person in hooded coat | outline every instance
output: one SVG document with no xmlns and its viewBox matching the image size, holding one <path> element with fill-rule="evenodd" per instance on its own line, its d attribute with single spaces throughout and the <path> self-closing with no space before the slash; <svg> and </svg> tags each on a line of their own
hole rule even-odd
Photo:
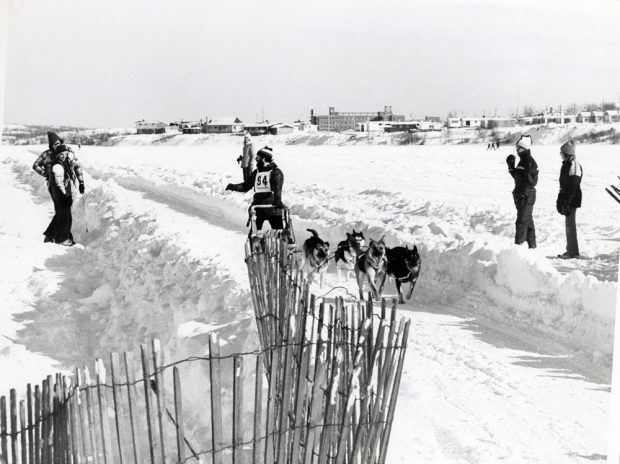
<svg viewBox="0 0 620 464">
<path fill-rule="evenodd" d="M 236 184 L 229 183 L 226 187 L 227 191 L 247 192 L 254 187 L 254 194 L 251 206 L 260 205 L 269 205 L 273 208 L 260 208 L 256 209 L 256 224 L 257 230 L 261 230 L 262 226 L 267 219 L 272 229 L 280 229 L 284 228 L 282 211 L 285 207 L 281 197 L 284 178 L 283 173 L 273 161 L 273 150 L 269 147 L 264 147 L 257 152 L 256 157 L 256 168 L 244 182 Z"/>
<path fill-rule="evenodd" d="M 560 189 L 556 203 L 556 208 L 559 213 L 565 217 L 565 229 L 567 245 L 566 250 L 563 254 L 559 254 L 558 257 L 564 259 L 570 259 L 579 257 L 580 255 L 577 237 L 576 220 L 576 210 L 581 207 L 582 199 L 582 191 L 580 186 L 583 174 L 582 166 L 576 161 L 575 148 L 575 144 L 573 140 L 569 140 L 561 146 L 560 153 L 562 160 L 562 165 L 559 179 Z"/>
<path fill-rule="evenodd" d="M 51 156 L 51 166 L 48 186 L 54 205 L 55 213 L 48 227 L 44 232 L 45 242 L 51 242 L 68 246 L 75 244 L 71 230 L 72 224 L 72 216 L 71 207 L 73 203 L 73 191 L 75 183 L 78 179 L 76 171 L 76 167 L 72 162 L 69 150 L 62 144 L 56 148 Z M 79 192 L 84 193 L 84 185 L 82 180 L 79 185 Z"/>
<path fill-rule="evenodd" d="M 532 140 L 530 135 L 524 135 L 517 141 L 516 146 L 517 153 L 519 157 L 519 162 L 515 167 L 515 156 L 511 154 L 506 159 L 510 175 L 513 177 L 515 185 L 513 192 L 513 199 L 517 212 L 517 218 L 515 224 L 515 243 L 520 244 L 527 241 L 529 248 L 536 248 L 536 239 L 535 228 L 533 218 L 533 209 L 536 199 L 536 191 L 535 187 L 538 181 L 538 166 L 531 154 L 531 150 Z"/>
</svg>

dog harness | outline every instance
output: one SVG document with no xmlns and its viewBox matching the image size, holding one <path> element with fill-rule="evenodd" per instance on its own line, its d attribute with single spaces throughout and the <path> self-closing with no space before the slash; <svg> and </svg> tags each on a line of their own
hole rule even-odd
<svg viewBox="0 0 620 464">
<path fill-rule="evenodd" d="M 361 270 L 364 271 L 366 270 L 366 265 L 365 267 L 366 261 L 374 270 L 378 270 L 382 261 L 386 261 L 385 255 L 378 259 L 373 257 L 372 255 L 369 255 L 368 259 L 366 259 L 367 251 L 358 256 L 359 262 L 363 264 L 361 265 L 358 264 Z"/>
</svg>

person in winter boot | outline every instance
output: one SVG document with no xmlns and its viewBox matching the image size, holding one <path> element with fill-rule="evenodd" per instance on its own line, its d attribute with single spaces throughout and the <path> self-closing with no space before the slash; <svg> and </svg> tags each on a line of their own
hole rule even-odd
<svg viewBox="0 0 620 464">
<path fill-rule="evenodd" d="M 69 163 L 72 167 L 79 184 L 79 190 L 82 195 L 84 192 L 84 182 L 81 167 L 76 157 L 71 148 L 64 145 L 64 140 L 58 136 L 55 132 L 47 132 L 48 144 L 48 149 L 41 153 L 33 165 L 33 170 L 40 175 L 45 178 L 48 185 L 48 189 L 51 197 L 52 189 L 51 180 L 52 158 L 55 153 L 58 153 L 59 148 L 63 151 L 67 151 Z"/>
<path fill-rule="evenodd" d="M 243 176 L 243 180 L 246 181 L 254 170 L 256 166 L 255 165 L 255 156 L 252 143 L 251 137 L 248 131 L 245 131 L 244 135 L 243 148 L 242 155 L 236 160 L 239 162 L 242 169 Z"/>
<path fill-rule="evenodd" d="M 44 233 L 46 242 L 52 242 L 68 246 L 75 244 L 71 230 L 72 222 L 72 215 L 71 208 L 73 201 L 73 190 L 77 177 L 75 166 L 71 161 L 70 153 L 66 146 L 60 144 L 54 151 L 51 157 L 51 169 L 49 181 L 49 188 L 54 204 L 55 213 L 48 227 Z M 82 193 L 85 190 L 81 181 L 79 189 Z"/>
<path fill-rule="evenodd" d="M 559 258 L 568 259 L 579 257 L 579 249 L 577 237 L 576 222 L 576 210 L 581 207 L 582 199 L 582 193 L 580 185 L 583 174 L 581 165 L 576 161 L 575 150 L 575 144 L 573 140 L 569 140 L 561 146 L 560 153 L 562 160 L 562 165 L 559 178 L 560 190 L 557 198 L 556 205 L 557 210 L 560 214 L 565 216 L 565 228 L 567 245 L 566 250 L 563 254 L 558 255 Z"/>
<path fill-rule="evenodd" d="M 533 218 L 533 209 L 536 199 L 536 191 L 535 187 L 538 181 L 538 166 L 531 154 L 531 150 L 532 140 L 530 135 L 524 135 L 516 142 L 516 150 L 519 157 L 519 163 L 515 167 L 515 156 L 511 154 L 506 159 L 509 172 L 514 179 L 515 187 L 512 193 L 517 212 L 515 239 L 515 244 L 520 244 L 527 241 L 529 248 L 536 248 L 536 241 L 535 228 Z"/>
<path fill-rule="evenodd" d="M 256 209 L 256 224 L 257 230 L 261 230 L 264 220 L 268 221 L 272 229 L 283 229 L 283 209 L 285 208 L 281 198 L 284 177 L 282 172 L 273 161 L 273 150 L 269 147 L 265 147 L 257 151 L 256 158 L 256 168 L 244 182 L 237 184 L 229 184 L 225 187 L 227 191 L 247 192 L 254 187 L 254 196 L 251 206 L 260 205 L 269 205 L 273 207 L 269 208 L 260 208 Z"/>
</svg>

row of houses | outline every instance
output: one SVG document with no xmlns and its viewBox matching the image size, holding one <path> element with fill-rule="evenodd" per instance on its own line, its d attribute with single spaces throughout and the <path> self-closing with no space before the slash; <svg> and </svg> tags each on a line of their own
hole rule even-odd
<svg viewBox="0 0 620 464">
<path fill-rule="evenodd" d="M 620 122 L 620 110 L 606 110 L 604 111 L 583 111 L 576 114 L 552 113 L 542 113 L 532 116 L 519 118 L 519 123 L 523 125 L 541 124 L 556 123 L 560 124 L 573 123 L 609 123 Z"/>
<path fill-rule="evenodd" d="M 620 122 L 620 110 L 594 111 L 583 111 L 573 115 L 560 112 L 547 112 L 517 119 L 505 117 L 450 117 L 443 121 L 438 116 L 426 116 L 421 120 L 405 120 L 405 116 L 393 114 L 391 106 L 385 106 L 383 111 L 371 112 L 336 112 L 334 107 L 330 107 L 327 115 L 315 115 L 312 109 L 310 115 L 310 123 L 299 121 L 289 124 L 279 122 L 275 123 L 267 121 L 255 123 L 245 123 L 236 117 L 222 117 L 202 120 L 197 122 L 180 121 L 167 124 L 160 121 L 136 121 L 137 134 L 155 134 L 173 131 L 189 134 L 211 133 L 218 134 L 235 134 L 247 131 L 252 135 L 274 135 L 298 132 L 328 131 L 339 132 L 347 131 L 368 132 L 427 131 L 439 131 L 445 127 L 449 129 L 460 128 L 485 129 L 510 128 L 517 125 L 582 123 L 607 123 Z"/>
<path fill-rule="evenodd" d="M 264 135 L 268 134 L 273 135 L 286 134 L 296 132 L 309 132 L 316 131 L 317 127 L 302 121 L 297 121 L 291 124 L 268 122 L 270 121 L 249 124 L 242 121 L 236 117 L 219 117 L 196 122 L 182 121 L 172 122 L 168 124 L 160 121 L 149 121 L 143 120 L 135 122 L 137 134 L 159 134 L 169 132 L 180 132 L 184 134 L 199 134 L 203 133 L 218 134 L 239 134 L 246 131 L 253 135 Z"/>
</svg>

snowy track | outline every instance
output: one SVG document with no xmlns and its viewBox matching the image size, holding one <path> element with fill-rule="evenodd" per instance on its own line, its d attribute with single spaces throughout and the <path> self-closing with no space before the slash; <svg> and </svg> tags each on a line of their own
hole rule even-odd
<svg viewBox="0 0 620 464">
<path fill-rule="evenodd" d="M 595 338 L 601 327 L 581 316 L 582 338 L 569 345 L 569 338 L 550 337 L 554 323 L 564 328 L 576 314 L 554 314 L 549 323 L 532 324 L 539 312 L 518 308 L 515 296 L 501 286 L 501 269 L 492 277 L 483 261 L 503 256 L 507 265 L 521 264 L 530 272 L 537 264 L 527 262 L 519 248 L 492 254 L 493 247 L 472 245 L 469 249 L 446 245 L 441 250 L 437 240 L 424 249 L 425 272 L 410 303 L 400 307 L 400 314 L 413 320 L 388 462 L 453 463 L 539 462 L 570 463 L 601 461 L 606 453 L 609 395 L 609 341 L 598 340 L 599 346 L 584 350 L 583 344 Z M 17 339 L 29 350 L 44 353 L 71 366 L 110 349 L 124 350 L 155 334 L 164 340 L 169 356 L 177 358 L 204 349 L 204 333 L 218 327 L 231 350 L 246 349 L 256 344 L 243 257 L 246 199 L 221 195 L 222 178 L 205 170 L 198 175 L 124 165 L 112 167 L 111 160 L 85 159 L 89 174 L 86 217 L 90 232 L 79 231 L 84 218 L 79 206 L 74 209 L 77 238 L 85 247 L 58 251 L 57 246 L 41 244 L 33 253 L 44 251 L 48 257 L 42 268 L 57 275 L 57 287 L 37 296 L 31 282 L 23 287 L 35 296 L 15 303 L 34 313 L 20 317 L 27 323 Z M 292 185 L 290 191 L 299 242 L 306 226 L 312 225 L 333 243 L 342 238 L 342 229 L 332 225 L 331 215 L 344 221 L 347 228 L 359 224 L 373 236 L 386 231 L 390 240 L 404 240 L 416 231 L 419 242 L 431 243 L 431 235 L 452 235 L 450 227 L 461 220 L 456 213 L 439 224 L 436 206 L 411 203 L 380 189 L 357 197 L 337 191 L 342 205 L 323 203 L 324 216 L 320 218 L 314 204 L 324 202 L 324 191 L 315 186 L 313 199 L 295 200 L 308 185 Z M 33 203 L 44 202 L 48 193 L 29 171 L 32 156 L 21 159 L 2 164 L 2 178 L 11 178 L 23 201 L 27 192 Z M 605 303 L 607 285 L 571 274 L 572 284 L 589 286 L 589 295 Z M 351 220 L 349 209 L 380 206 L 387 203 L 391 208 Z M 471 228 L 492 227 L 501 235 L 510 222 L 482 225 L 483 213 Z M 45 219 L 32 224 L 1 224 L 5 230 L 45 226 Z M 71 342 L 63 353 L 53 349 L 59 337 Z M 339 283 L 332 272 L 320 294 Z M 45 202 L 32 209 L 32 214 L 42 214 L 50 208 Z M 3 251 L 10 247 L 14 239 L 0 234 Z M 525 297 L 526 305 L 541 298 L 556 298 L 552 294 Z M 23 241 L 36 240 L 39 233 L 28 232 Z M 557 312 L 561 306 L 547 303 L 543 309 Z M 411 230 L 398 227 L 408 221 L 414 223 Z M 356 292 L 354 282 L 346 283 L 352 293 Z M 541 272 L 538 279 L 554 280 Z M 480 263 L 470 268 L 467 260 Z M 391 284 L 386 293 L 395 293 Z M 486 291 L 480 285 L 492 286 Z"/>
</svg>

